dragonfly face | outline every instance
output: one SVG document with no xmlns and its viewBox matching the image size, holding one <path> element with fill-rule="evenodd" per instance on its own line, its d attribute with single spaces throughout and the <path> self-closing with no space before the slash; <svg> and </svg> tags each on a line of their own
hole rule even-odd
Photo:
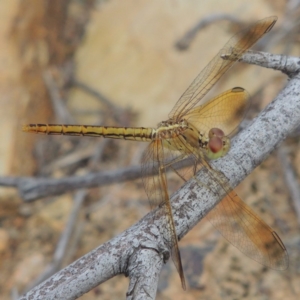
<svg viewBox="0 0 300 300">
<path fill-rule="evenodd" d="M 206 154 L 208 158 L 212 160 L 215 159 L 222 157 L 227 154 L 230 148 L 230 141 L 229 137 L 225 136 L 224 132 L 221 129 L 217 128 L 212 128 L 209 132 L 209 139 L 207 147 L 207 152 Z"/>
</svg>

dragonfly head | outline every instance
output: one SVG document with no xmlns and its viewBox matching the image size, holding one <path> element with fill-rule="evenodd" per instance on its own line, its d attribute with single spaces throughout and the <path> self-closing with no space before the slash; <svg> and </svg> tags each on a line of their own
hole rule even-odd
<svg viewBox="0 0 300 300">
<path fill-rule="evenodd" d="M 221 129 L 217 128 L 212 128 L 209 132 L 209 138 L 207 146 L 207 155 L 209 159 L 214 160 L 212 159 L 217 159 L 227 154 L 230 148 L 230 140 L 224 133 Z"/>
</svg>

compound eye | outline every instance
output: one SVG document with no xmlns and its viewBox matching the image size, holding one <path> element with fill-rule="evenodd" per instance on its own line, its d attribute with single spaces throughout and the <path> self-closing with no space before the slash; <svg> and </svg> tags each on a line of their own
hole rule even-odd
<svg viewBox="0 0 300 300">
<path fill-rule="evenodd" d="M 217 153 L 221 151 L 223 147 L 223 144 L 222 139 L 216 136 L 211 137 L 208 143 L 208 147 L 212 153 Z"/>
<path fill-rule="evenodd" d="M 223 138 L 225 135 L 223 131 L 221 129 L 217 128 L 212 128 L 211 130 L 210 128 L 209 134 L 209 138 L 216 137 Z"/>
</svg>

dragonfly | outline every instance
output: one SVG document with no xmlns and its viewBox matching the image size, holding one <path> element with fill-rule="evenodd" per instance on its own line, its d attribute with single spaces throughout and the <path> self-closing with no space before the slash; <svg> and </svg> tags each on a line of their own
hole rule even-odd
<svg viewBox="0 0 300 300">
<path fill-rule="evenodd" d="M 169 115 L 169 119 L 158 124 L 157 128 L 131 127 L 117 127 L 78 125 L 44 124 L 29 124 L 23 126 L 23 131 L 28 132 L 55 135 L 90 136 L 149 142 L 142 159 L 142 170 L 144 187 L 149 199 L 151 209 L 161 206 L 166 223 L 167 234 L 164 238 L 180 277 L 183 289 L 187 289 L 185 281 L 170 199 L 166 169 L 171 169 L 186 182 L 194 174 L 201 168 L 205 167 L 211 180 L 217 184 L 225 192 L 225 196 L 209 213 L 207 217 L 210 221 L 228 241 L 246 255 L 256 261 L 273 269 L 282 270 L 288 268 L 288 256 L 285 246 L 275 231 L 270 227 L 248 206 L 241 199 L 230 185 L 228 180 L 223 178 L 219 173 L 210 166 L 209 161 L 217 159 L 227 154 L 230 148 L 230 138 L 235 133 L 247 110 L 249 103 L 249 96 L 245 89 L 237 86 L 205 102 L 204 97 L 224 74 L 254 43 L 271 30 L 278 18 L 273 16 L 258 21 L 234 35 L 198 75 L 176 103 Z M 189 160 L 192 164 L 188 172 L 184 172 L 176 165 L 185 159 Z M 151 177 L 147 174 L 156 174 Z"/>
</svg>

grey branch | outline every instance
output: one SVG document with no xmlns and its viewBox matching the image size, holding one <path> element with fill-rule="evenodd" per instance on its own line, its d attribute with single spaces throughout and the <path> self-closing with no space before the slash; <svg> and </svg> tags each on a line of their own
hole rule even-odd
<svg viewBox="0 0 300 300">
<path fill-rule="evenodd" d="M 285 179 L 287 189 L 288 188 L 291 199 L 297 216 L 298 222 L 300 225 L 300 189 L 296 175 L 291 162 L 288 156 L 288 152 L 287 147 L 281 147 L 278 152 L 278 157 L 280 161 L 282 168 L 284 177 Z"/>
<path fill-rule="evenodd" d="M 24 201 L 32 201 L 46 196 L 63 194 L 63 193 L 81 188 L 99 187 L 99 186 L 128 181 L 140 178 L 141 174 L 141 170 L 140 166 L 133 166 L 113 171 L 95 172 L 80 176 L 72 176 L 59 179 L 49 178 L 33 178 L 27 177 L 19 178 L 19 180 L 0 178 L 0 184 L 6 185 L 8 186 L 10 182 L 11 185 L 16 184 L 20 195 Z"/>
<path fill-rule="evenodd" d="M 21 198 L 26 202 L 34 201 L 43 197 L 62 194 L 66 192 L 76 190 L 82 188 L 100 187 L 100 186 L 129 181 L 141 178 L 141 166 L 129 166 L 131 167 L 122 168 L 117 170 L 96 172 L 78 176 L 71 176 L 57 179 L 53 178 L 16 177 L 0 177 L 0 186 L 17 187 Z M 175 165 L 178 165 L 184 167 L 189 163 L 185 161 Z M 154 175 L 149 173 L 148 175 Z"/>
<path fill-rule="evenodd" d="M 273 54 L 265 52 L 248 50 L 248 52 L 241 57 L 240 61 L 250 64 L 258 65 L 262 67 L 269 68 L 280 71 L 285 74 L 289 76 L 290 78 L 298 74 L 300 67 L 300 57 L 294 57 L 282 55 Z M 230 59 L 230 55 L 225 54 L 221 56 L 225 59 Z"/>
<path fill-rule="evenodd" d="M 198 32 L 209 25 L 215 22 L 225 20 L 230 21 L 233 23 L 240 23 L 237 18 L 232 15 L 220 13 L 216 13 L 205 17 L 200 20 L 196 25 L 185 33 L 175 44 L 176 48 L 179 50 L 187 50 L 190 45 L 195 38 Z"/>
<path fill-rule="evenodd" d="M 164 225 L 165 219 L 162 215 L 163 210 L 158 207 L 126 231 L 82 257 L 24 295 L 21 299 L 75 299 L 105 281 L 120 273 L 130 276 L 130 284 L 126 299 L 155 299 L 158 277 L 164 260 L 168 257 L 168 253 L 163 243 L 163 238 L 166 234 Z M 268 105 L 252 123 L 233 139 L 231 151 L 224 157 L 216 161 L 210 162 L 213 168 L 225 174 L 233 188 L 235 187 L 277 147 L 287 136 L 291 132 L 300 125 L 300 76 L 293 71 L 289 75 L 291 79 L 273 102 Z M 185 235 L 222 199 L 204 186 L 209 181 L 206 171 L 203 167 L 197 175 L 203 186 L 198 186 L 193 178 L 172 196 L 172 206 L 175 224 L 179 239 Z M 285 64 L 280 68 L 284 69 L 288 63 Z M 247 59 L 247 53 L 242 59 Z M 289 58 L 283 60 L 289 62 Z"/>
<path fill-rule="evenodd" d="M 85 190 L 78 190 L 74 197 L 74 204 L 67 223 L 58 243 L 54 254 L 53 261 L 47 266 L 45 270 L 31 285 L 28 289 L 29 291 L 33 287 L 42 282 L 58 271 L 61 267 L 63 260 L 68 249 L 68 245 L 76 223 L 78 219 L 78 215 L 79 213 L 87 193 Z"/>
</svg>

